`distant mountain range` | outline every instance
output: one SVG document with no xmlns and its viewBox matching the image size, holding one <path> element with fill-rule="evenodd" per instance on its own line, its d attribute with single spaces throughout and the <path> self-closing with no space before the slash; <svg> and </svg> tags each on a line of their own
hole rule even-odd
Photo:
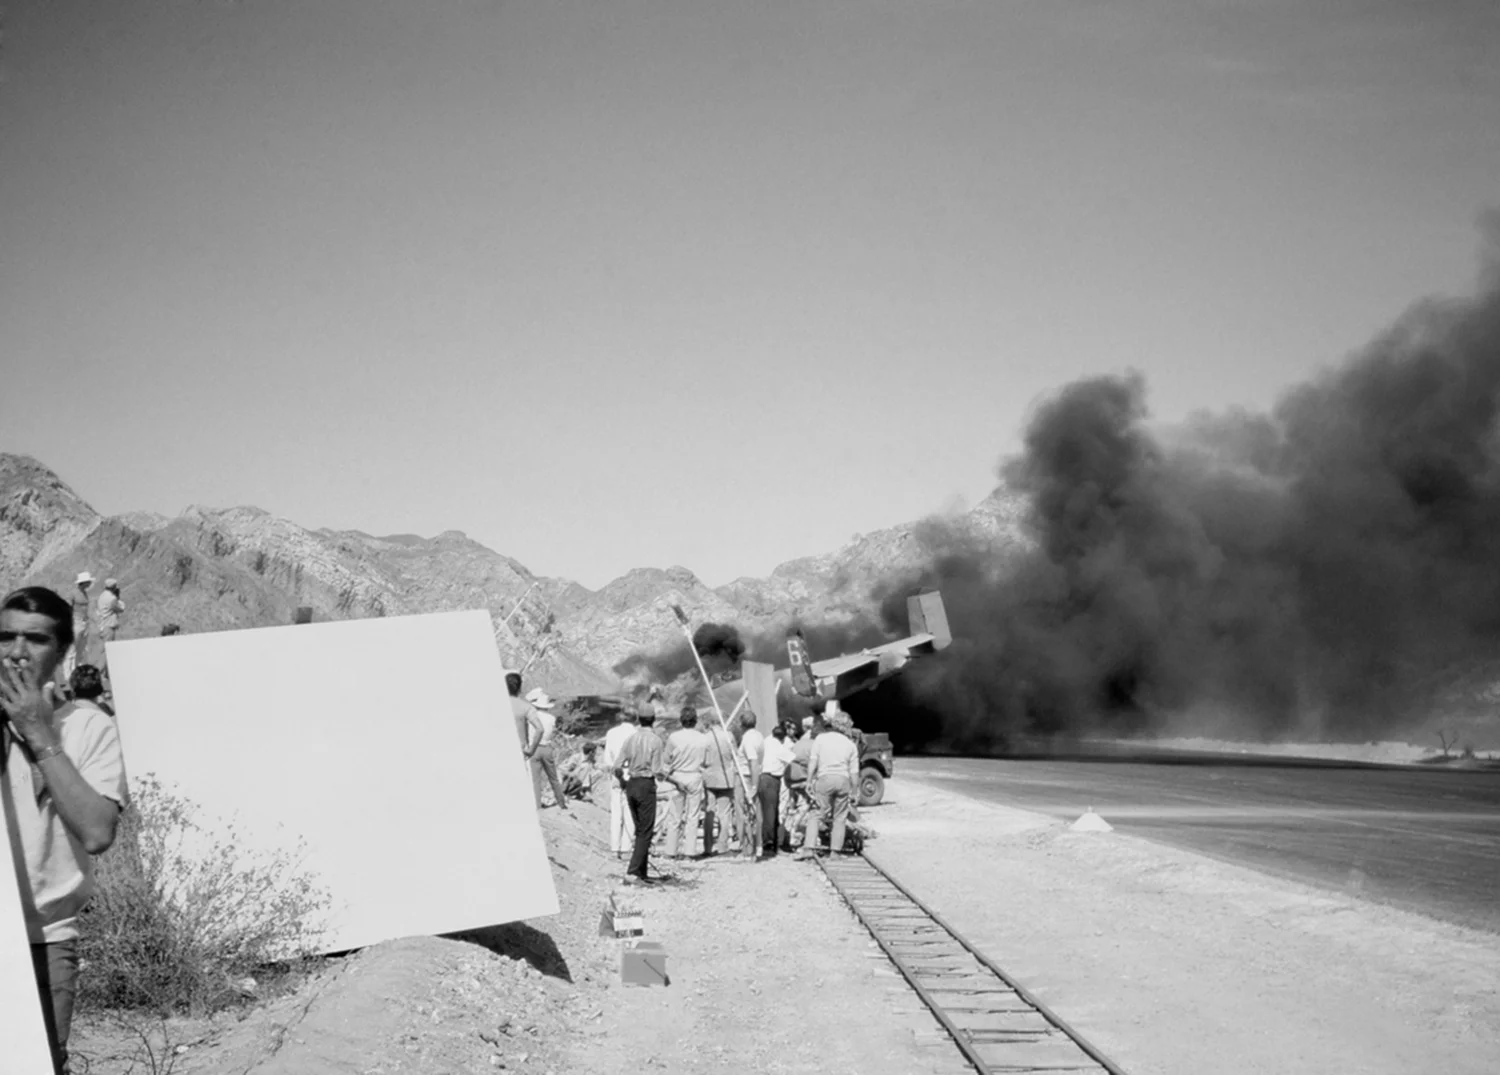
<svg viewBox="0 0 1500 1075">
<path fill-rule="evenodd" d="M 431 538 L 307 528 L 254 507 L 190 507 L 174 519 L 143 511 L 103 517 L 46 466 L 27 456 L 0 453 L 0 588 L 38 582 L 69 594 L 78 571 L 119 578 L 127 610 L 120 637 L 154 636 L 169 621 L 190 632 L 291 623 L 298 607 L 312 607 L 315 620 L 346 619 L 484 607 L 494 618 L 497 644 L 508 668 L 521 666 L 540 650 L 526 678 L 560 695 L 611 693 L 621 686 L 612 668 L 631 654 L 661 650 L 682 637 L 670 606 L 679 603 L 694 620 L 735 624 L 744 633 L 775 631 L 791 622 L 844 622 L 874 613 L 874 592 L 881 581 L 920 566 L 925 555 L 918 522 L 861 535 L 835 552 L 788 561 L 764 578 L 742 578 L 712 590 L 685 567 L 634 569 L 595 592 L 569 579 L 537 576 L 519 562 L 451 530 Z M 1023 502 L 1003 488 L 951 523 L 986 535 L 1018 539 Z"/>
</svg>

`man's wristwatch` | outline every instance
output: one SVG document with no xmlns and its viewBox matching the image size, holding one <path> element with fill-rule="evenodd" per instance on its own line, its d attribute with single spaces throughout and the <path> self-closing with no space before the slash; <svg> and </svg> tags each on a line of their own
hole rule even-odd
<svg viewBox="0 0 1500 1075">
<path fill-rule="evenodd" d="M 53 743 L 48 746 L 34 752 L 34 758 L 38 763 L 52 757 L 60 755 L 64 753 L 63 749 L 60 743 Z"/>
</svg>

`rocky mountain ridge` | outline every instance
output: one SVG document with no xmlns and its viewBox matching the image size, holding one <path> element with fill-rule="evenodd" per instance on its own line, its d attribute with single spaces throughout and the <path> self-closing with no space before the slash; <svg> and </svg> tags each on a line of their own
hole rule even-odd
<svg viewBox="0 0 1500 1075">
<path fill-rule="evenodd" d="M 407 534 L 380 537 L 353 530 L 311 530 L 254 507 L 190 507 L 173 519 L 143 511 L 103 517 L 47 467 L 27 456 L 0 454 L 0 586 L 43 583 L 68 594 L 78 570 L 119 577 L 127 610 L 121 637 L 154 636 L 167 621 L 193 632 L 290 623 L 298 607 L 312 607 L 314 619 L 343 619 L 474 608 L 487 608 L 495 622 L 497 644 L 508 667 L 530 666 L 527 677 L 558 694 L 609 693 L 620 685 L 611 668 L 633 653 L 662 649 L 683 637 L 670 606 L 680 604 L 695 621 L 731 622 L 746 632 L 771 631 L 794 620 L 836 622 L 873 614 L 876 586 L 884 579 L 920 565 L 927 552 L 920 523 L 863 534 L 833 553 L 790 560 L 762 579 L 742 578 L 713 590 L 684 567 L 634 569 L 594 592 L 570 579 L 537 576 L 517 561 L 451 530 L 430 539 Z M 1020 540 L 1021 501 L 999 490 L 969 513 L 947 520 L 964 531 L 1001 540 Z"/>
</svg>

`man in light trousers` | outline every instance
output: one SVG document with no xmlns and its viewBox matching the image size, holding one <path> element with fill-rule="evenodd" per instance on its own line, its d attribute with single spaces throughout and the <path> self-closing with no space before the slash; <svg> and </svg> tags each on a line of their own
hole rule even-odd
<svg viewBox="0 0 1500 1075">
<path fill-rule="evenodd" d="M 821 823 L 831 823 L 829 850 L 842 853 L 847 818 L 858 777 L 858 750 L 850 739 L 832 728 L 819 716 L 814 719 L 808 765 L 808 786 L 817 809 L 809 813 L 803 845 L 797 856 L 802 858 L 811 857 L 819 846 L 818 839 Z"/>
<path fill-rule="evenodd" d="M 543 808 L 544 780 L 549 783 L 557 806 L 564 812 L 569 811 L 565 791 L 559 776 L 554 745 L 556 730 L 556 716 L 552 711 L 555 704 L 545 691 L 535 688 L 526 695 L 526 700 L 536 709 L 542 728 L 540 737 L 533 750 L 530 762 L 537 809 Z"/>
<path fill-rule="evenodd" d="M 679 858 L 679 845 L 685 835 L 685 855 L 692 856 L 700 829 L 704 798 L 704 772 L 708 764 L 710 741 L 696 726 L 698 719 L 696 709 L 685 705 L 680 714 L 681 727 L 669 736 L 666 746 L 666 770 L 673 783 L 669 799 L 665 854 L 670 858 Z"/>
<path fill-rule="evenodd" d="M 708 764 L 704 774 L 705 800 L 705 825 L 703 839 L 703 855 L 713 855 L 716 845 L 727 846 L 733 829 L 735 812 L 734 786 L 739 780 L 735 758 L 736 747 L 728 731 L 710 716 L 704 737 L 709 741 Z"/>
<path fill-rule="evenodd" d="M 612 780 L 610 790 L 610 849 L 620 858 L 632 851 L 635 836 L 633 818 L 627 802 L 624 787 L 618 782 Z M 630 707 L 620 710 L 617 722 L 605 735 L 602 762 L 603 770 L 611 773 L 619 765 L 621 752 L 625 744 L 637 731 L 634 715 Z"/>
<path fill-rule="evenodd" d="M 753 860 L 760 844 L 761 824 L 757 790 L 760 780 L 764 742 L 764 737 L 756 727 L 757 719 L 753 712 L 747 711 L 741 717 L 741 736 L 736 749 L 735 759 L 738 776 L 735 792 L 741 856 Z"/>
</svg>

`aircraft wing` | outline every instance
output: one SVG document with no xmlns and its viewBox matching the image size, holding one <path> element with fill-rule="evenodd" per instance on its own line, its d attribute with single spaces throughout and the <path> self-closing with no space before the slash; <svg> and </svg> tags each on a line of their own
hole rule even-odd
<svg viewBox="0 0 1500 1075">
<path fill-rule="evenodd" d="M 937 649 L 935 635 L 923 632 L 854 653 L 811 663 L 811 670 L 820 687 L 820 693 L 826 698 L 843 698 L 853 693 L 873 686 L 901 669 L 912 657 L 933 653 Z"/>
<path fill-rule="evenodd" d="M 842 699 L 859 691 L 871 688 L 901 670 L 911 659 L 934 653 L 947 647 L 952 640 L 941 596 L 937 591 L 926 591 L 908 597 L 908 616 L 912 635 L 876 646 L 824 660 L 809 661 L 804 665 L 816 685 L 818 697 L 824 700 Z M 726 713 L 744 692 L 743 681 L 735 681 L 716 688 L 715 693 Z M 795 689 L 795 678 L 791 669 L 783 668 L 774 673 L 787 689 Z M 797 636 L 796 642 L 805 648 L 805 643 Z"/>
</svg>

